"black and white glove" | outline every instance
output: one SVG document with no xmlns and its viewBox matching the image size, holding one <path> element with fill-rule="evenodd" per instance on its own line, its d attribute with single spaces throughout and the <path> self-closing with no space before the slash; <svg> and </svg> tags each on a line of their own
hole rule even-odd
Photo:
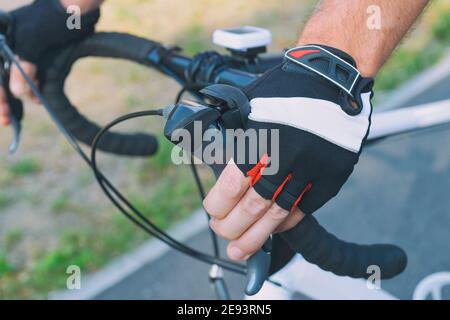
<svg viewBox="0 0 450 320">
<path fill-rule="evenodd" d="M 241 171 L 249 177 L 255 190 L 263 197 L 275 201 L 278 205 L 287 210 L 297 207 L 306 213 L 313 213 L 337 194 L 352 172 L 359 158 L 362 145 L 368 134 L 372 109 L 371 103 L 373 80 L 360 75 L 352 58 L 342 51 L 332 48 L 315 45 L 309 45 L 288 50 L 285 55 L 285 62 L 269 71 L 249 86 L 243 90 L 250 101 L 251 112 L 245 129 L 256 129 L 258 140 L 260 161 L 256 165 L 249 160 L 249 148 L 236 150 L 234 159 Z M 262 134 L 260 129 L 266 129 L 268 144 L 266 150 L 261 150 Z M 278 139 L 272 140 L 275 131 L 279 135 Z M 242 162 L 242 153 L 247 157 Z"/>
</svg>

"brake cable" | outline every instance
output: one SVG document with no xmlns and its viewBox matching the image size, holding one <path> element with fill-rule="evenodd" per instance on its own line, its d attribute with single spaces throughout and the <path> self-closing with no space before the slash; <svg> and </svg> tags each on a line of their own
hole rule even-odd
<svg viewBox="0 0 450 320">
<path fill-rule="evenodd" d="M 0 36 L 0 50 L 4 52 L 6 56 L 18 69 L 20 73 L 29 86 L 33 94 L 38 98 L 56 126 L 76 152 L 93 171 L 100 185 L 105 193 L 121 212 L 134 223 L 151 235 L 164 242 L 173 248 L 209 264 L 216 264 L 228 270 L 245 275 L 245 268 L 243 265 L 208 255 L 191 248 L 179 242 L 160 229 L 150 221 L 125 198 L 103 174 L 98 169 L 95 161 L 90 162 L 91 161 L 71 133 L 61 124 L 59 119 L 55 114 L 46 99 L 34 83 L 25 72 L 9 46 L 8 46 L 4 37 Z M 117 124 L 128 119 L 144 116 L 161 116 L 163 111 L 162 109 L 134 113 L 120 118 L 110 124 L 100 131 L 92 146 L 92 155 L 95 160 L 95 154 L 97 144 L 101 137 L 108 129 Z M 134 217 L 116 200 L 112 194 L 118 198 L 142 220 L 140 221 Z"/>
<path fill-rule="evenodd" d="M 91 155 L 91 167 L 98 182 L 106 195 L 120 211 L 136 224 L 160 240 L 172 247 L 195 258 L 211 264 L 216 264 L 228 270 L 239 273 L 245 274 L 245 268 L 243 265 L 214 257 L 195 250 L 177 241 L 160 229 L 149 220 L 136 208 L 106 179 L 98 168 L 96 155 L 99 142 L 104 134 L 116 125 L 127 120 L 147 116 L 162 115 L 162 109 L 157 110 L 153 110 L 131 113 L 118 118 L 107 125 L 98 133 L 92 144 Z M 121 202 L 136 215 L 137 215 L 142 222 L 135 218 L 119 203 Z M 120 201 L 116 200 L 115 195 Z"/>
</svg>

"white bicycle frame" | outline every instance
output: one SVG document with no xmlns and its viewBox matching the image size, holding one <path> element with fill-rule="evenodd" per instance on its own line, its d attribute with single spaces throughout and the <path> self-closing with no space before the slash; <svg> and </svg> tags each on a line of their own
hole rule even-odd
<svg viewBox="0 0 450 320">
<path fill-rule="evenodd" d="M 372 123 L 368 140 L 372 140 L 406 132 L 431 127 L 436 125 L 443 124 L 450 122 L 450 99 L 448 99 L 431 103 L 394 110 L 386 111 L 372 114 Z"/>
</svg>

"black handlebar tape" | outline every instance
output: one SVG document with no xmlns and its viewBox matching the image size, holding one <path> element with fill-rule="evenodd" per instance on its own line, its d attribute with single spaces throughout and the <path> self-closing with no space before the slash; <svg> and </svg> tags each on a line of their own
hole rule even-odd
<svg viewBox="0 0 450 320">
<path fill-rule="evenodd" d="M 55 113 L 66 128 L 80 141 L 90 146 L 100 129 L 97 124 L 86 119 L 69 100 L 64 92 L 65 81 L 74 63 L 79 59 L 85 57 L 103 57 L 124 59 L 141 64 L 150 65 L 147 58 L 148 54 L 160 44 L 155 42 L 127 34 L 113 33 L 96 33 L 80 42 L 51 54 L 44 58 L 39 74 L 39 80 L 43 85 L 41 89 Z M 120 155 L 135 156 L 148 156 L 153 154 L 157 151 L 158 143 L 154 135 L 143 133 L 126 134 L 114 132 L 106 132 L 99 144 L 99 150 Z"/>
<path fill-rule="evenodd" d="M 378 266 L 380 271 L 380 279 L 389 279 L 399 274 L 406 268 L 407 262 L 407 255 L 402 249 L 396 246 L 387 244 L 361 245 L 343 241 L 325 230 L 312 215 L 306 215 L 297 226 L 279 235 L 281 236 L 295 252 L 301 253 L 304 258 L 309 262 L 317 265 L 322 269 L 341 276 L 349 276 L 355 278 L 369 278 L 373 273 L 373 269 L 368 269 L 369 266 Z"/>
</svg>

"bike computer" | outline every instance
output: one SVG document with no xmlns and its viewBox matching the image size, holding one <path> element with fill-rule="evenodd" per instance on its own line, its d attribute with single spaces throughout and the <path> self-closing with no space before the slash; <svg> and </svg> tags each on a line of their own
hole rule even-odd
<svg viewBox="0 0 450 320">
<path fill-rule="evenodd" d="M 241 26 L 243 27 L 221 29 L 215 30 L 213 34 L 213 43 L 220 46 L 224 47 L 228 49 L 240 51 L 246 51 L 250 49 L 264 47 L 271 43 L 271 32 L 266 29 L 250 26 Z"/>
</svg>

